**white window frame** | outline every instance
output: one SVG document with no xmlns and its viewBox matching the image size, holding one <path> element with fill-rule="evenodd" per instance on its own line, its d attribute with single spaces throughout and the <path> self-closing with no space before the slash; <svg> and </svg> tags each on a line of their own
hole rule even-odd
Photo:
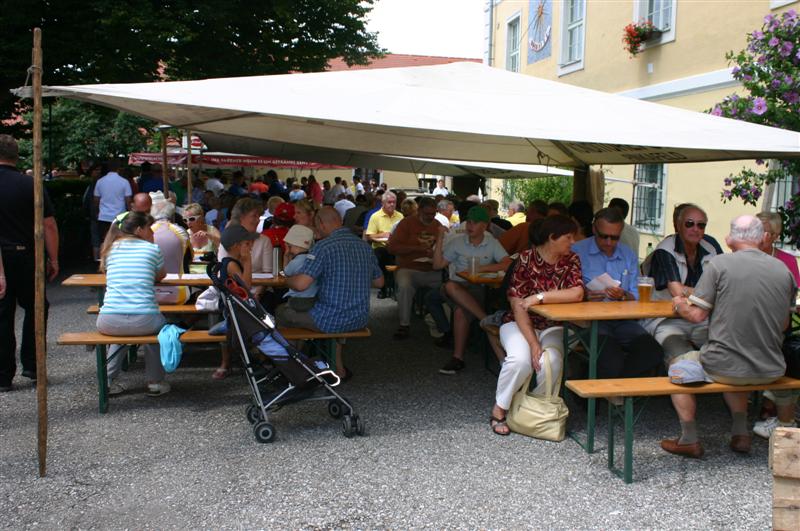
<svg viewBox="0 0 800 531">
<path fill-rule="evenodd" d="M 579 23 L 568 24 L 569 0 L 564 0 L 561 4 L 560 59 L 557 72 L 558 77 L 580 70 L 584 68 L 586 32 L 587 0 L 581 0 L 583 5 L 583 13 Z M 580 38 L 581 38 L 579 55 L 580 59 L 569 61 L 568 57 L 569 51 L 569 34 L 570 26 L 575 27 L 580 26 Z"/>
<path fill-rule="evenodd" d="M 667 176 L 667 165 L 663 164 L 647 164 L 654 166 L 661 166 L 660 206 L 661 211 L 660 219 L 658 219 L 658 226 L 654 228 L 653 227 L 641 226 L 638 217 L 640 211 L 637 200 L 639 191 L 646 187 L 637 184 L 642 182 L 638 180 L 638 175 L 639 167 L 645 165 L 636 165 L 634 169 L 634 175 L 633 179 L 635 184 L 632 205 L 631 204 L 632 211 L 631 222 L 632 226 L 640 232 L 655 235 L 665 235 L 665 229 L 666 206 Z"/>
<path fill-rule="evenodd" d="M 669 30 L 665 31 L 657 38 L 653 38 L 642 44 L 641 49 L 643 50 L 647 48 L 664 44 L 674 41 L 676 36 L 677 6 L 677 0 L 663 0 L 666 1 L 671 1 L 671 17 Z M 647 15 L 649 0 L 634 0 L 633 22 L 637 23 L 645 19 Z"/>
<path fill-rule="evenodd" d="M 506 39 L 505 62 L 505 69 L 514 72 L 521 72 L 521 61 L 522 57 L 521 50 L 521 36 L 522 32 L 521 21 L 521 12 L 520 10 L 506 20 Z M 511 43 L 516 47 L 516 69 L 510 68 L 513 54 L 511 50 Z M 517 33 L 515 41 L 510 40 L 510 28 L 513 23 L 516 23 L 517 27 Z"/>
<path fill-rule="evenodd" d="M 780 8 L 791 4 L 796 2 L 798 0 L 770 0 L 770 9 L 772 10 Z"/>
</svg>

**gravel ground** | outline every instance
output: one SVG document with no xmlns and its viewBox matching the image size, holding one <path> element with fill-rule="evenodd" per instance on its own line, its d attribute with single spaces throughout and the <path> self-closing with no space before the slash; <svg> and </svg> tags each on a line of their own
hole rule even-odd
<svg viewBox="0 0 800 531">
<path fill-rule="evenodd" d="M 701 396 L 699 426 L 707 457 L 695 462 L 666 454 L 657 446 L 660 439 L 677 433 L 678 423 L 667 399 L 652 400 L 635 431 L 635 482 L 628 486 L 606 469 L 605 415 L 600 415 L 597 452 L 589 456 L 572 440 L 553 444 L 516 435 L 503 438 L 491 435 L 487 423 L 496 383 L 477 353 L 469 353 L 465 371 L 451 378 L 436 373 L 449 354 L 433 346 L 421 319 L 412 321 L 413 337 L 401 343 L 390 339 L 396 324 L 395 302 L 372 299 L 372 338 L 352 341 L 346 347 L 347 363 L 356 376 L 342 387 L 368 425 L 369 436 L 347 439 L 319 402 L 287 407 L 271 416 L 278 435 L 274 444 L 257 444 L 243 412 L 250 393 L 240 372 L 219 383 L 210 379 L 215 356 L 206 352 L 188 352 L 185 366 L 169 377 L 174 391 L 157 399 L 145 397 L 142 359 L 125 377 L 134 389 L 113 399 L 107 416 L 97 413 L 94 355 L 80 347 L 60 348 L 53 342 L 62 331 L 92 330 L 94 319 L 83 312 L 95 299 L 90 289 L 50 288 L 49 355 L 49 445 L 47 478 L 37 476 L 35 390 L 24 378 L 17 377 L 15 391 L 0 396 L 0 528 L 121 528 L 148 529 L 195 528 L 324 528 L 767 529 L 771 522 L 771 476 L 767 468 L 767 443 L 756 439 L 751 456 L 737 456 L 727 449 L 729 423 L 721 396 Z M 572 426 L 580 426 L 581 413 L 573 408 Z"/>
</svg>

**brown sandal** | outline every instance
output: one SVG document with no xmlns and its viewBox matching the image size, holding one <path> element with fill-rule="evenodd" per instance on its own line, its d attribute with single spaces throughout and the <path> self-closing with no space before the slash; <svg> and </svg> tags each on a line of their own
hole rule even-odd
<svg viewBox="0 0 800 531">
<path fill-rule="evenodd" d="M 510 429 L 507 424 L 506 417 L 499 419 L 492 415 L 490 418 L 490 426 L 494 434 L 501 436 L 508 436 L 510 433 Z M 497 428 L 498 426 L 507 428 L 509 430 L 505 432 L 498 431 Z"/>
</svg>

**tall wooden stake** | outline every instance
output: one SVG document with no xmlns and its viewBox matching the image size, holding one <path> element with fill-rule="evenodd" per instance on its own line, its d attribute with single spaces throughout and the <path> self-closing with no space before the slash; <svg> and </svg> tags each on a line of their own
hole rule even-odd
<svg viewBox="0 0 800 531">
<path fill-rule="evenodd" d="M 42 65 L 41 28 L 35 28 L 33 34 L 32 74 L 34 107 L 33 122 L 34 222 L 35 257 L 35 340 L 37 371 L 38 452 L 39 475 L 43 478 L 46 474 L 47 444 L 48 426 L 46 348 L 45 334 L 46 330 L 45 311 L 45 256 L 43 226 L 43 187 L 42 164 Z"/>
<path fill-rule="evenodd" d="M 188 132 L 187 165 L 187 191 L 186 202 L 187 204 L 192 203 L 192 188 L 193 184 L 192 180 L 192 133 L 190 129 Z"/>
<path fill-rule="evenodd" d="M 161 140 L 162 162 L 162 171 L 163 187 L 163 191 L 165 198 L 169 198 L 169 180 L 168 173 L 169 169 L 168 165 L 167 148 L 167 129 L 162 129 L 161 132 L 162 133 Z"/>
</svg>

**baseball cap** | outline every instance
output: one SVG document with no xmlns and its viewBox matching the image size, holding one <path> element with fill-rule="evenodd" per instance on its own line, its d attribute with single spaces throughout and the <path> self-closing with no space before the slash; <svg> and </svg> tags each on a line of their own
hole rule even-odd
<svg viewBox="0 0 800 531">
<path fill-rule="evenodd" d="M 221 238 L 221 245 L 227 250 L 231 249 L 232 246 L 243 241 L 258 239 L 260 235 L 257 233 L 249 231 L 239 224 L 234 224 L 228 226 L 224 231 Z"/>
<path fill-rule="evenodd" d="M 284 238 L 285 243 L 306 249 L 310 248 L 313 242 L 314 236 L 313 231 L 308 227 L 301 225 L 294 225 L 288 231 Z"/>
<path fill-rule="evenodd" d="M 668 375 L 672 384 L 687 384 L 703 382 L 714 382 L 707 375 L 700 362 L 693 360 L 684 359 L 673 363 L 669 368 Z"/>
<path fill-rule="evenodd" d="M 478 206 L 474 206 L 469 209 L 467 216 L 468 221 L 489 223 L 490 219 L 488 213 L 485 208 Z"/>
<path fill-rule="evenodd" d="M 294 205 L 290 203 L 285 202 L 277 206 L 275 210 L 274 217 L 282 221 L 289 222 L 294 220 L 295 210 Z"/>
</svg>

